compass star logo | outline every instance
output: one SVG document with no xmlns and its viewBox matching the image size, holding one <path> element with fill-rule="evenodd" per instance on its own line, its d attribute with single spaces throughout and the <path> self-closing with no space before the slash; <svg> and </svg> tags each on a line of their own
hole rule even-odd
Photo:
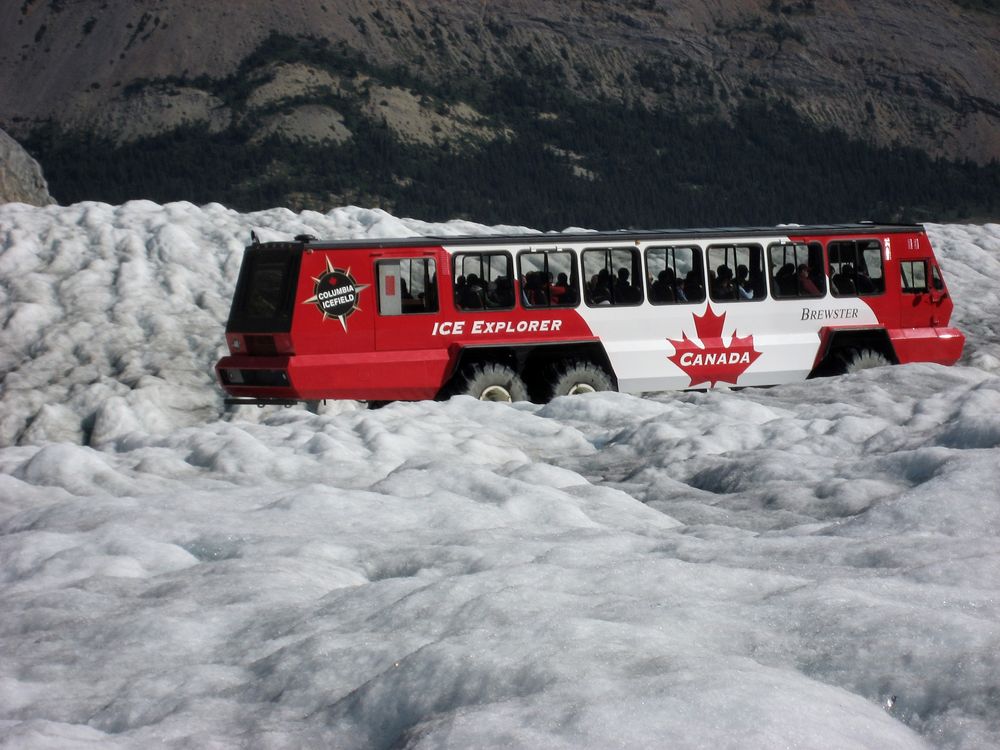
<svg viewBox="0 0 1000 750">
<path fill-rule="evenodd" d="M 736 385 L 739 377 L 761 355 L 754 347 L 753 336 L 737 337 L 735 329 L 728 347 L 722 337 L 726 314 L 716 315 L 709 304 L 703 316 L 693 315 L 697 336 L 704 346 L 698 345 L 683 333 L 681 340 L 666 339 L 674 347 L 675 353 L 668 358 L 690 377 L 689 387 L 708 382 L 712 388 L 720 381 Z"/>
<path fill-rule="evenodd" d="M 325 257 L 326 269 L 319 277 L 312 277 L 315 283 L 313 296 L 303 301 L 303 304 L 314 304 L 323 315 L 323 319 L 337 318 L 347 332 L 347 318 L 356 311 L 360 309 L 359 304 L 360 293 L 370 285 L 358 284 L 350 273 L 350 269 L 343 270 L 333 267 L 328 257 Z"/>
</svg>

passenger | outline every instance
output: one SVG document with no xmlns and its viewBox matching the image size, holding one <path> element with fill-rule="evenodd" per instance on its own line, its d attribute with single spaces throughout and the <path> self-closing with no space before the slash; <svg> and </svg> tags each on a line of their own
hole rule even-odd
<svg viewBox="0 0 1000 750">
<path fill-rule="evenodd" d="M 797 271 L 798 292 L 799 296 L 817 297 L 823 296 L 819 289 L 809 276 L 809 267 L 805 264 L 799 264 Z"/>
<path fill-rule="evenodd" d="M 555 282 L 551 284 L 549 290 L 552 304 L 567 304 L 564 298 L 567 293 L 569 284 L 566 273 L 559 273 Z"/>
<path fill-rule="evenodd" d="M 613 297 L 617 303 L 624 303 L 630 301 L 631 291 L 631 286 L 629 282 L 629 271 L 625 268 L 619 268 L 617 274 L 617 278 L 614 285 L 614 292 Z"/>
<path fill-rule="evenodd" d="M 857 289 L 854 282 L 855 275 L 853 266 L 848 263 L 844 263 L 841 267 L 839 272 L 832 277 L 831 281 L 834 285 L 837 293 L 841 295 L 853 295 L 857 294 Z"/>
<path fill-rule="evenodd" d="M 862 270 L 856 272 L 854 279 L 855 286 L 859 294 L 870 294 L 876 291 L 874 283 L 868 275 Z"/>
<path fill-rule="evenodd" d="M 660 303 L 673 302 L 676 300 L 675 285 L 676 280 L 672 269 L 668 268 L 659 273 L 657 279 L 652 285 L 650 289 L 650 295 L 651 301 Z"/>
<path fill-rule="evenodd" d="M 611 305 L 615 302 L 611 287 L 611 276 L 609 271 L 605 267 L 599 271 L 593 293 L 592 304 L 603 305 Z"/>
<path fill-rule="evenodd" d="M 703 300 L 705 295 L 701 274 L 696 270 L 691 270 L 686 274 L 683 289 L 683 294 L 686 301 L 699 302 Z"/>
<path fill-rule="evenodd" d="M 624 280 L 625 284 L 624 289 L 624 296 L 620 301 L 629 304 L 637 304 L 642 301 L 642 292 L 640 287 L 638 277 L 635 281 L 629 282 L 629 273 L 627 269 L 621 268 L 618 273 L 620 281 Z"/>
<path fill-rule="evenodd" d="M 735 285 L 737 293 L 740 299 L 745 300 L 750 300 L 754 299 L 754 291 L 749 278 L 749 268 L 745 265 L 741 264 L 737 266 Z"/>
<path fill-rule="evenodd" d="M 587 281 L 584 292 L 585 294 L 585 299 L 588 304 L 595 304 L 595 296 L 599 281 L 596 273 Z"/>
<path fill-rule="evenodd" d="M 821 267 L 811 265 L 809 269 L 809 277 L 819 291 L 821 296 L 825 294 L 826 290 L 825 282 L 825 278 Z"/>
<path fill-rule="evenodd" d="M 784 297 L 793 297 L 798 295 L 798 286 L 796 278 L 795 266 L 791 263 L 786 263 L 780 268 L 775 277 L 775 284 L 777 291 L 777 296 Z"/>
<path fill-rule="evenodd" d="M 523 284 L 523 291 L 525 299 L 525 303 L 530 306 L 539 306 L 548 304 L 548 296 L 544 287 L 542 272 L 529 272 Z"/>
<path fill-rule="evenodd" d="M 680 280 L 676 278 L 672 269 L 671 268 L 672 287 L 674 294 L 676 300 L 680 302 L 687 302 L 688 300 L 684 287 Z"/>
<path fill-rule="evenodd" d="M 505 308 L 513 306 L 514 298 L 513 290 L 511 280 L 508 276 L 500 276 L 495 281 L 492 291 L 487 293 L 487 305 L 491 307 L 496 307 Z"/>
<path fill-rule="evenodd" d="M 470 285 L 468 279 L 464 276 L 459 276 L 456 283 L 455 292 L 456 299 L 460 308 L 468 310 L 473 309 L 482 309 L 484 306 L 484 299 L 479 293 L 480 287 L 474 287 Z M 469 279 L 474 278 L 475 274 L 470 274 Z"/>
<path fill-rule="evenodd" d="M 736 286 L 733 280 L 733 273 L 731 268 L 727 265 L 721 265 L 717 268 L 716 275 L 716 280 L 712 290 L 712 295 L 714 299 L 721 300 L 733 300 L 737 299 L 737 295 Z"/>
<path fill-rule="evenodd" d="M 577 305 L 579 298 L 576 286 L 570 285 L 566 287 L 565 292 L 560 296 L 560 305 Z"/>
</svg>

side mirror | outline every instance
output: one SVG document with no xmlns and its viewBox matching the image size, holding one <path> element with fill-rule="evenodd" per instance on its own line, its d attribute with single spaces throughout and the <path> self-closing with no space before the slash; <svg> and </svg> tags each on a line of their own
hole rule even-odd
<svg viewBox="0 0 1000 750">
<path fill-rule="evenodd" d="M 930 301 L 933 303 L 940 303 L 949 298 L 949 294 L 946 292 L 943 293 L 931 292 L 930 297 Z"/>
</svg>

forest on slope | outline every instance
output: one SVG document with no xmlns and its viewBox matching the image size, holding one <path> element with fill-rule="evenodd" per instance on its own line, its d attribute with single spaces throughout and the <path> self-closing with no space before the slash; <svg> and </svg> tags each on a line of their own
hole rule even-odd
<svg viewBox="0 0 1000 750">
<path fill-rule="evenodd" d="M 397 214 L 439 219 L 460 217 L 557 229 L 573 225 L 604 228 L 857 220 L 954 220 L 995 216 L 1000 212 L 1000 165 L 935 157 L 909 146 L 878 146 L 808 122 L 788 104 L 749 97 L 730 119 L 698 117 L 640 103 L 587 99 L 574 91 L 558 66 L 544 66 L 527 55 L 516 71 L 492 76 L 458 75 L 434 85 L 403 68 L 380 68 L 349 49 L 323 40 L 274 34 L 229 77 L 134 82 L 131 91 L 136 97 L 153 85 L 175 91 L 198 86 L 243 115 L 223 128 L 190 122 L 170 131 L 121 142 L 105 135 L 66 130 L 54 123 L 31 132 L 25 145 L 43 164 L 53 194 L 62 204 L 91 199 L 120 203 L 130 199 L 217 201 L 244 211 L 279 205 L 320 210 L 343 204 L 378 205 Z M 432 123 L 429 139 L 406 138 L 370 109 L 373 99 L 391 91 L 405 92 L 425 110 L 447 115 L 460 106 L 470 107 L 485 126 L 449 138 L 436 135 L 445 119 Z M 305 139 L 277 129 L 261 138 L 261 125 L 276 114 L 291 115 L 306 105 L 336 112 L 349 138 Z M 283 70 L 296 65 L 343 83 L 254 109 L 248 103 Z M 674 84 L 666 70 L 641 69 L 647 87 Z"/>
</svg>

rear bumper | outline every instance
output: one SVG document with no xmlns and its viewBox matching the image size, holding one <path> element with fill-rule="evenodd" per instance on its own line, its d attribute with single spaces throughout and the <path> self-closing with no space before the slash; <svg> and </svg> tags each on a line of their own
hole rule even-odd
<svg viewBox="0 0 1000 750">
<path fill-rule="evenodd" d="M 218 381 L 233 403 L 287 404 L 300 401 L 339 400 L 418 400 L 434 398 L 440 390 L 448 370 L 448 353 L 444 350 L 352 353 L 332 355 L 294 355 L 271 357 L 232 355 L 223 358 L 215 366 Z"/>
<path fill-rule="evenodd" d="M 235 406 L 248 405 L 261 407 L 270 405 L 285 406 L 290 406 L 302 403 L 301 399 L 262 398 L 244 397 L 245 398 L 230 397 L 226 397 L 223 402 L 228 406 Z"/>
<path fill-rule="evenodd" d="M 218 382 L 229 395 L 240 399 L 281 399 L 296 401 L 300 399 L 292 385 L 289 373 L 289 357 L 262 357 L 242 355 L 226 356 L 217 363 L 215 369 Z"/>
</svg>

